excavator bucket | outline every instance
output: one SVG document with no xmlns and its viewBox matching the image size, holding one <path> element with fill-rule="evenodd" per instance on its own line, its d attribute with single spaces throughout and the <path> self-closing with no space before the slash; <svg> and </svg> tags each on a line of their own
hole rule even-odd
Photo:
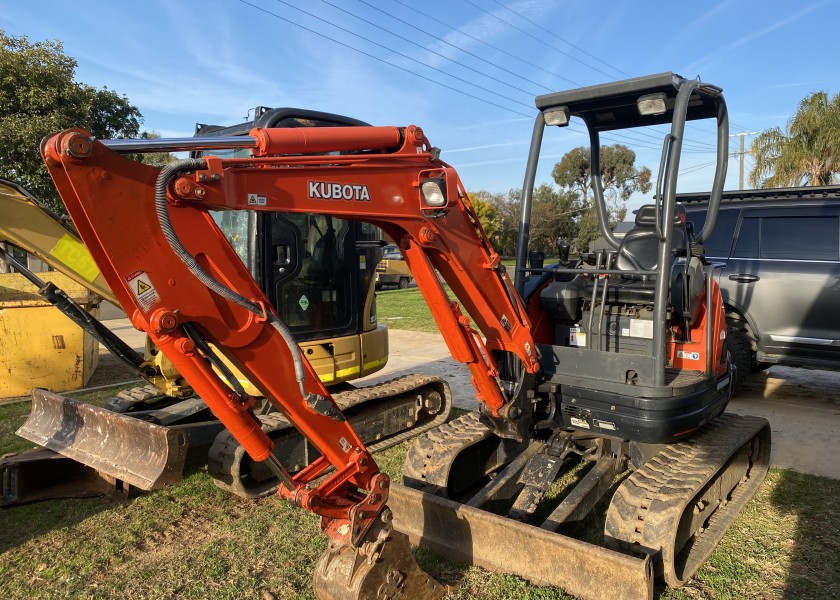
<svg viewBox="0 0 840 600">
<path fill-rule="evenodd" d="M 187 436 L 183 431 L 160 426 L 83 403 L 40 389 L 34 389 L 30 416 L 17 432 L 17 435 L 131 485 L 144 490 L 154 490 L 180 481 L 187 450 Z"/>
</svg>

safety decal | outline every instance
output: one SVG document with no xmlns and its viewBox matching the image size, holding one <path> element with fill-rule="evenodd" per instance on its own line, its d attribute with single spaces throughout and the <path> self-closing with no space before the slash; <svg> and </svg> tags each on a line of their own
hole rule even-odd
<svg viewBox="0 0 840 600">
<path fill-rule="evenodd" d="M 585 347 L 587 344 L 586 338 L 587 336 L 586 332 L 580 327 L 571 327 L 569 333 L 569 342 L 570 346 L 581 347 Z"/>
<path fill-rule="evenodd" d="M 512 326 L 509 320 L 506 315 L 503 314 L 500 320 L 500 323 L 502 327 L 507 333 L 511 333 Z"/>
<path fill-rule="evenodd" d="M 690 360 L 699 360 L 701 355 L 697 352 L 694 352 L 678 351 L 676 356 L 681 359 Z"/>
<path fill-rule="evenodd" d="M 303 311 L 307 310 L 310 304 L 310 303 L 306 295 L 302 295 L 299 301 L 299 305 Z"/>
<path fill-rule="evenodd" d="M 267 206 L 267 200 L 266 196 L 250 193 L 247 196 L 247 204 L 250 206 Z"/>
<path fill-rule="evenodd" d="M 144 311 L 148 311 L 160 302 L 160 298 L 158 293 L 147 273 L 141 271 L 137 271 L 126 278 L 129 287 L 140 305 Z"/>
<path fill-rule="evenodd" d="M 339 444 L 344 452 L 347 453 L 352 449 L 352 445 L 343 437 L 342 436 L 339 440 Z"/>
</svg>

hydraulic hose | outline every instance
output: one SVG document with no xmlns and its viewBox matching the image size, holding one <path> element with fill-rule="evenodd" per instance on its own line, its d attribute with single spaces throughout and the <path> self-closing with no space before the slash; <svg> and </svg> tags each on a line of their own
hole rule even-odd
<svg viewBox="0 0 840 600">
<path fill-rule="evenodd" d="M 155 209 L 163 235 L 171 248 L 192 274 L 208 288 L 223 298 L 240 306 L 259 316 L 263 316 L 264 312 L 269 322 L 281 336 L 287 345 L 292 355 L 296 377 L 303 397 L 308 400 L 308 396 L 304 389 L 305 371 L 300 349 L 290 330 L 276 315 L 268 311 L 263 311 L 262 307 L 223 285 L 210 275 L 185 248 L 174 230 L 169 216 L 167 202 L 167 187 L 172 177 L 182 171 L 206 168 L 206 162 L 202 159 L 183 159 L 164 166 L 158 176 L 155 188 Z"/>
</svg>

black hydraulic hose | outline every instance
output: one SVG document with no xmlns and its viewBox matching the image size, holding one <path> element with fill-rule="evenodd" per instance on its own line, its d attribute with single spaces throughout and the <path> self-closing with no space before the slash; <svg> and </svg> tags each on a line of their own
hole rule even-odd
<svg viewBox="0 0 840 600">
<path fill-rule="evenodd" d="M 280 334 L 286 343 L 292 355 L 296 377 L 303 397 L 308 398 L 304 389 L 305 372 L 300 349 L 290 330 L 277 316 L 262 307 L 223 285 L 203 269 L 183 245 L 174 230 L 169 216 L 167 202 L 167 189 L 170 179 L 181 171 L 205 168 L 207 163 L 202 159 L 184 159 L 165 166 L 158 175 L 155 188 L 155 207 L 162 233 L 173 251 L 191 272 L 207 287 L 220 296 L 260 316 L 265 315 L 268 321 Z"/>
<path fill-rule="evenodd" d="M 192 323 L 186 323 L 182 326 L 184 330 L 197 347 L 208 360 L 222 375 L 225 378 L 240 400 L 247 401 L 249 396 L 234 374 L 212 349 L 206 341 L 200 334 Z"/>
</svg>

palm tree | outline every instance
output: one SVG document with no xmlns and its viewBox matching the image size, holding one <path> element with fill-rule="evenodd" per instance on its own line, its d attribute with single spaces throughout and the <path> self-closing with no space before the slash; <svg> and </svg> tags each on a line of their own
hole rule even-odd
<svg viewBox="0 0 840 600">
<path fill-rule="evenodd" d="M 749 176 L 752 187 L 791 187 L 803 185 L 827 185 L 837 181 L 837 173 L 840 169 L 840 92 L 831 97 L 823 91 L 810 94 L 801 101 L 796 112 L 787 123 L 787 130 L 785 134 L 777 127 L 766 130 L 757 136 L 752 145 L 751 152 L 756 165 Z"/>
</svg>

